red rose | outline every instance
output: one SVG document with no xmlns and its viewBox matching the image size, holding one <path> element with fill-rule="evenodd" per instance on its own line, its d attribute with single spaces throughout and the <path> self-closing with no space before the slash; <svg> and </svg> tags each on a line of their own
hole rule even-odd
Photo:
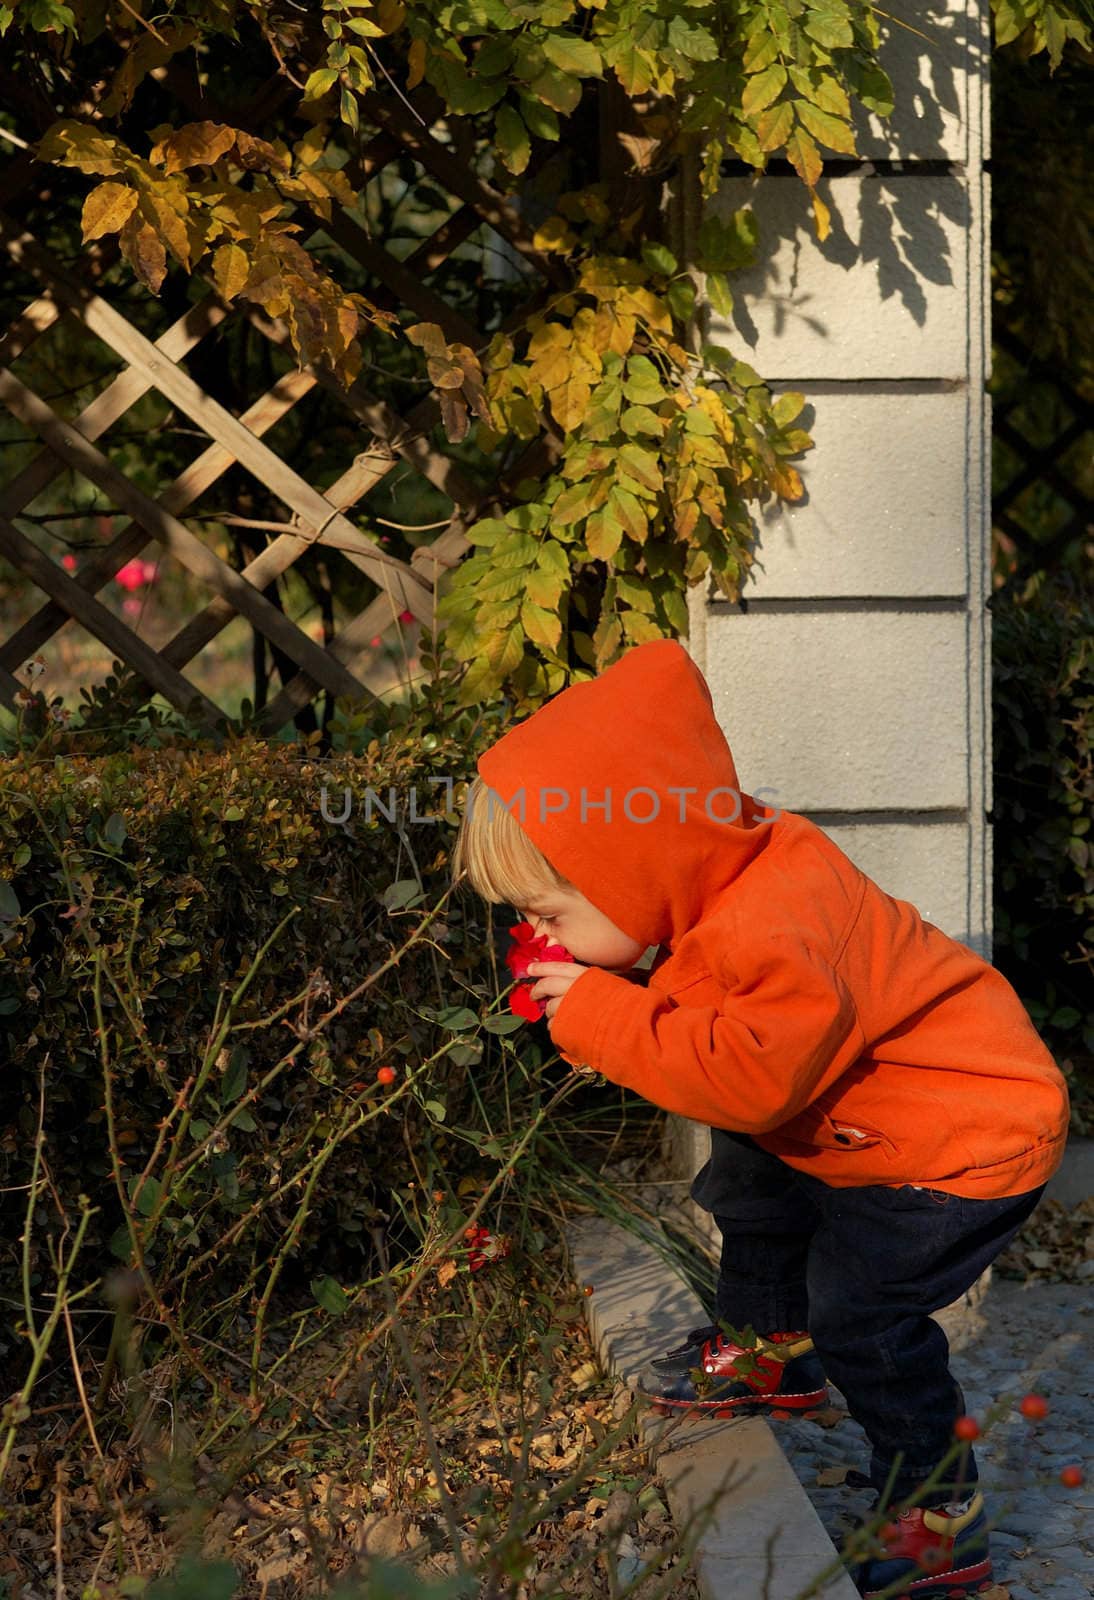
<svg viewBox="0 0 1094 1600">
<path fill-rule="evenodd" d="M 545 935 L 536 936 L 530 923 L 522 922 L 509 929 L 512 941 L 505 957 L 507 967 L 514 979 L 527 977 L 529 963 L 545 961 L 573 962 L 575 958 L 561 945 L 553 942 Z M 530 998 L 534 982 L 519 984 L 513 989 L 510 998 L 510 1008 L 513 1013 L 527 1020 L 539 1020 L 545 1015 L 546 1001 Z"/>
</svg>

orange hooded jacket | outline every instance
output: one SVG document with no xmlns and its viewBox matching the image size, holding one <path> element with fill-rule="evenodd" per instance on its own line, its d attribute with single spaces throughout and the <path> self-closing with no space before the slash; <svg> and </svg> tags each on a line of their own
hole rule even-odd
<svg viewBox="0 0 1094 1600">
<path fill-rule="evenodd" d="M 478 763 L 482 780 L 505 800 L 541 853 L 620 929 L 643 944 L 663 946 L 646 987 L 594 967 L 580 976 L 564 996 L 549 1029 L 565 1060 L 590 1066 L 670 1112 L 750 1136 L 781 1160 L 834 1186 L 919 1184 L 979 1199 L 1020 1194 L 1043 1184 L 1058 1164 L 1067 1133 L 1065 1082 L 1009 983 L 992 966 L 878 887 L 813 823 L 741 794 L 731 752 L 714 716 L 708 686 L 682 647 L 671 640 L 639 645 L 593 681 L 570 687 L 504 736 Z"/>
</svg>

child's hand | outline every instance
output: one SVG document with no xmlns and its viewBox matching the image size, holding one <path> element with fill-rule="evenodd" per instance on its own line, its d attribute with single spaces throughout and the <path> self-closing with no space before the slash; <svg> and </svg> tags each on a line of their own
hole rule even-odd
<svg viewBox="0 0 1094 1600">
<path fill-rule="evenodd" d="M 566 962 L 532 962 L 527 967 L 527 977 L 538 979 L 530 991 L 530 999 L 546 1002 L 545 1016 L 548 1021 L 555 1015 L 563 998 L 577 978 L 590 969 L 576 961 Z"/>
</svg>

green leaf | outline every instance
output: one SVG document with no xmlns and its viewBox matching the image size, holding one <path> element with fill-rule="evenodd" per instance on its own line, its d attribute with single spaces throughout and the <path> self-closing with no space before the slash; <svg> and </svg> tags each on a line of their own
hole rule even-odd
<svg viewBox="0 0 1094 1600">
<path fill-rule="evenodd" d="M 779 39 L 772 33 L 761 30 L 750 39 L 745 51 L 742 64 L 746 74 L 752 75 L 767 69 L 777 58 L 780 51 Z"/>
<path fill-rule="evenodd" d="M 328 1275 L 313 1280 L 310 1285 L 313 1296 L 319 1306 L 333 1315 L 342 1316 L 349 1307 L 349 1299 L 344 1290 L 333 1277 Z"/>
<path fill-rule="evenodd" d="M 702 407 L 696 405 L 689 408 L 684 415 L 684 428 L 690 434 L 701 437 L 713 437 L 717 432 L 714 421 Z"/>
<path fill-rule="evenodd" d="M 308 100 L 314 100 L 320 98 L 329 91 L 338 78 L 338 71 L 333 68 L 321 68 L 312 72 L 305 83 L 303 99 Z"/>
<path fill-rule="evenodd" d="M 108 818 L 102 829 L 103 839 L 115 850 L 120 850 L 124 844 L 127 837 L 127 830 L 125 820 L 121 813 L 115 811 Z"/>
<path fill-rule="evenodd" d="M 490 546 L 495 545 L 499 539 L 508 537 L 510 530 L 508 523 L 501 519 L 495 518 L 488 518 L 476 522 L 468 531 L 466 536 L 470 543 L 477 545 Z"/>
<path fill-rule="evenodd" d="M 586 547 L 593 558 L 605 561 L 611 561 L 618 551 L 623 537 L 623 528 L 610 512 L 606 510 L 592 514 L 587 521 L 584 532 Z"/>
<path fill-rule="evenodd" d="M 479 1027 L 479 1019 L 478 1014 L 464 1006 L 448 1006 L 437 1010 L 434 1020 L 447 1031 L 458 1032 Z"/>
<path fill-rule="evenodd" d="M 523 1024 L 524 1018 L 511 1014 L 498 1014 L 485 1019 L 482 1024 L 484 1031 L 496 1035 L 508 1035 L 518 1030 Z"/>
<path fill-rule="evenodd" d="M 600 52 L 595 45 L 572 34 L 550 34 L 542 40 L 543 51 L 550 61 L 563 72 L 581 77 L 601 77 L 603 68 Z"/>
<path fill-rule="evenodd" d="M 18 898 L 10 882 L 5 879 L 0 879 L 0 920 L 9 921 L 18 919 L 22 914 Z"/>
<path fill-rule="evenodd" d="M 777 425 L 781 428 L 785 428 L 798 417 L 805 405 L 805 396 L 792 390 L 778 396 L 774 401 L 772 408 L 772 414 Z"/>
<path fill-rule="evenodd" d="M 794 102 L 795 109 L 800 120 L 811 133 L 829 148 L 841 154 L 856 155 L 855 134 L 848 123 L 819 109 L 806 100 L 799 99 Z"/>
<path fill-rule="evenodd" d="M 561 132 L 557 113 L 542 102 L 521 91 L 519 95 L 522 117 L 532 136 L 551 141 L 557 141 Z"/>
<path fill-rule="evenodd" d="M 380 895 L 381 902 L 389 912 L 405 909 L 417 903 L 424 898 L 416 880 L 412 879 L 394 881 Z"/>
<path fill-rule="evenodd" d="M 245 1090 L 248 1072 L 248 1052 L 240 1046 L 236 1046 L 232 1051 L 221 1085 L 220 1100 L 223 1106 L 239 1098 Z"/>
<path fill-rule="evenodd" d="M 853 30 L 850 21 L 844 16 L 823 14 L 815 11 L 810 13 L 802 25 L 806 34 L 826 49 L 849 48 L 854 44 Z"/>
<path fill-rule="evenodd" d="M 609 495 L 607 509 L 622 526 L 627 536 L 639 543 L 643 543 L 648 535 L 648 518 L 640 500 L 627 490 L 619 486 L 613 486 Z"/>
<path fill-rule="evenodd" d="M 718 315 L 728 318 L 732 315 L 734 303 L 733 296 L 727 279 L 723 273 L 707 273 L 705 281 L 706 296 L 711 306 Z"/>
<path fill-rule="evenodd" d="M 888 117 L 894 109 L 895 98 L 891 80 L 882 68 L 873 62 L 868 62 L 849 73 L 850 84 L 859 101 L 869 110 L 882 117 Z"/>
<path fill-rule="evenodd" d="M 108 1247 L 111 1253 L 115 1258 L 125 1262 L 129 1260 L 132 1249 L 132 1241 L 128 1227 L 123 1225 L 115 1230 L 111 1235 Z"/>
<path fill-rule="evenodd" d="M 656 405 L 666 397 L 666 388 L 658 368 L 647 356 L 631 356 L 627 362 L 627 376 L 622 386 L 622 394 L 633 403 L 644 405 Z"/>
<path fill-rule="evenodd" d="M 784 101 L 764 111 L 757 120 L 756 132 L 762 151 L 767 154 L 783 146 L 789 137 L 794 121 L 793 107 L 789 102 Z"/>
<path fill-rule="evenodd" d="M 697 291 L 694 283 L 690 278 L 681 277 L 669 284 L 665 297 L 674 316 L 682 323 L 687 323 L 693 314 Z"/>
<path fill-rule="evenodd" d="M 780 62 L 748 79 L 742 97 L 742 110 L 745 118 L 751 118 L 772 103 L 779 96 L 787 81 L 787 70 Z"/>
<path fill-rule="evenodd" d="M 342 122 L 356 132 L 359 127 L 359 112 L 356 98 L 350 90 L 343 85 L 340 98 L 340 117 Z"/>
<path fill-rule="evenodd" d="M 791 66 L 790 77 L 795 88 L 809 101 L 830 114 L 847 119 L 851 117 L 851 107 L 849 98 L 841 83 L 835 78 L 818 70 L 808 70 Z"/>
<path fill-rule="evenodd" d="M 469 1043 L 457 1040 L 448 1046 L 446 1053 L 450 1061 L 457 1066 L 465 1066 L 474 1064 L 481 1060 L 483 1052 L 480 1043 Z"/>
<path fill-rule="evenodd" d="M 556 651 L 560 644 L 562 628 L 561 619 L 557 613 L 537 604 L 531 598 L 526 598 L 520 610 L 521 623 L 529 639 L 535 644 L 550 651 Z"/>
<path fill-rule="evenodd" d="M 523 173 L 530 159 L 531 145 L 528 131 L 522 118 L 509 104 L 503 104 L 497 111 L 495 119 L 495 138 L 504 162 L 509 171 L 516 175 Z"/>
<path fill-rule="evenodd" d="M 626 443 L 619 451 L 620 463 L 627 473 L 641 484 L 655 492 L 661 489 L 663 481 L 656 454 L 633 443 Z"/>
<path fill-rule="evenodd" d="M 719 53 L 718 44 L 708 30 L 700 26 L 693 26 L 680 16 L 676 16 L 670 21 L 668 31 L 668 44 L 690 60 L 709 61 L 717 59 Z"/>
<path fill-rule="evenodd" d="M 581 101 L 582 83 L 579 78 L 569 75 L 550 65 L 541 72 L 529 86 L 530 90 L 550 107 L 564 115 L 570 115 Z"/>
<path fill-rule="evenodd" d="M 664 244 L 653 242 L 645 242 L 642 247 L 642 259 L 651 270 L 670 276 L 677 272 L 678 268 L 677 258 Z"/>
<path fill-rule="evenodd" d="M 150 1218 L 160 1201 L 163 1191 L 161 1181 L 153 1177 L 146 1178 L 137 1192 L 138 1178 L 134 1177 L 130 1182 L 129 1195 L 139 1213 Z"/>
<path fill-rule="evenodd" d="M 423 1108 L 432 1119 L 437 1122 L 444 1122 L 446 1115 L 446 1108 L 445 1104 L 435 1099 L 431 1099 L 424 1102 Z M 521 1019 L 517 1018 L 518 1023 Z"/>
<path fill-rule="evenodd" d="M 561 493 L 555 501 L 552 510 L 552 519 L 557 525 L 567 526 L 582 519 L 601 502 L 605 494 L 601 478 L 588 479 L 572 484 Z"/>
<path fill-rule="evenodd" d="M 657 413 L 645 406 L 630 406 L 620 416 L 620 426 L 625 433 L 631 436 L 645 434 L 660 438 L 664 430 L 664 423 Z"/>
</svg>

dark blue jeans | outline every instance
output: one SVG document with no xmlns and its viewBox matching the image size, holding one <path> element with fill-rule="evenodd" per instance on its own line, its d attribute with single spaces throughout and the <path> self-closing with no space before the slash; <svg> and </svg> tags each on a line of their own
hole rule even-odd
<svg viewBox="0 0 1094 1600">
<path fill-rule="evenodd" d="M 872 1446 L 870 1479 L 880 1492 L 896 1469 L 892 1499 L 904 1499 L 929 1477 L 953 1445 L 953 1423 L 964 1409 L 961 1390 L 949 1370 L 947 1337 L 929 1314 L 959 1299 L 1033 1211 L 1043 1189 L 1000 1200 L 975 1200 L 912 1186 L 834 1188 L 785 1165 L 746 1136 L 712 1128 L 712 1156 L 692 1183 L 692 1198 L 715 1217 L 723 1238 L 716 1316 L 738 1329 L 751 1325 L 759 1333 L 808 1329 L 829 1379 L 839 1387 Z M 978 1477 L 972 1449 L 962 1456 L 944 1487 L 923 1497 L 921 1505 L 940 1504 Z"/>
</svg>

